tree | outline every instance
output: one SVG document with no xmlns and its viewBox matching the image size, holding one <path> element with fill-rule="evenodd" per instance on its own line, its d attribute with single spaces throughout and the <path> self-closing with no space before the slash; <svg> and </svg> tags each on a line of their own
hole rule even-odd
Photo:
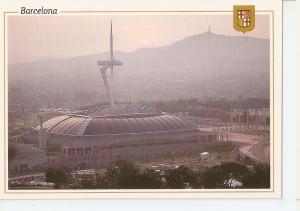
<svg viewBox="0 0 300 211">
<path fill-rule="evenodd" d="M 170 169 L 166 171 L 166 175 L 165 176 L 166 182 L 165 186 L 166 188 L 175 189 L 181 189 L 189 187 L 195 187 L 197 183 L 197 176 L 191 169 L 183 165 L 179 167 L 174 169 Z"/>
<path fill-rule="evenodd" d="M 94 189 L 95 188 L 94 183 L 90 180 L 82 180 L 81 184 L 80 182 L 81 188 L 82 189 Z"/>
<path fill-rule="evenodd" d="M 117 189 L 122 188 L 120 189 L 125 189 L 136 188 L 136 180 L 139 174 L 139 171 L 131 162 L 123 160 L 118 160 L 120 161 L 117 161 L 107 168 L 104 176 L 98 176 L 97 181 L 97 186 L 100 188 Z"/>
<path fill-rule="evenodd" d="M 67 181 L 67 173 L 66 171 L 62 169 L 48 168 L 46 171 L 46 182 L 53 183 L 54 183 L 56 188 L 58 189 L 60 186 L 61 185 L 66 183 Z"/>
<path fill-rule="evenodd" d="M 137 185 L 136 188 L 141 189 L 158 189 L 162 188 L 163 183 L 162 182 L 162 178 L 159 172 L 154 172 L 156 171 L 152 170 L 147 169 L 147 170 L 139 174 L 137 178 L 136 185 Z"/>
<path fill-rule="evenodd" d="M 96 180 L 96 184 L 97 188 L 114 189 L 145 189 L 149 188 L 150 189 L 161 188 L 162 186 L 161 175 L 160 177 L 159 173 L 152 170 L 148 170 L 141 172 L 139 168 L 137 168 L 132 162 L 121 160 L 116 162 L 107 168 L 105 173 L 103 176 L 97 175 Z"/>
<path fill-rule="evenodd" d="M 248 168 L 246 166 L 235 163 L 223 163 L 223 164 L 209 168 L 206 171 L 203 176 L 203 183 L 205 188 L 213 189 L 214 188 L 221 188 L 218 186 L 223 186 L 224 181 L 230 178 L 241 178 L 248 172 Z"/>
<path fill-rule="evenodd" d="M 241 119 L 242 122 L 245 123 L 247 122 L 247 111 L 244 111 Z"/>
<path fill-rule="evenodd" d="M 243 187 L 246 188 L 270 188 L 270 166 L 268 165 L 257 165 L 259 166 L 255 166 L 253 171 L 251 171 L 243 177 Z"/>
<path fill-rule="evenodd" d="M 17 150 L 16 146 L 10 145 L 9 144 L 8 151 L 8 159 L 11 160 L 15 159 L 15 158 L 17 154 Z"/>
</svg>

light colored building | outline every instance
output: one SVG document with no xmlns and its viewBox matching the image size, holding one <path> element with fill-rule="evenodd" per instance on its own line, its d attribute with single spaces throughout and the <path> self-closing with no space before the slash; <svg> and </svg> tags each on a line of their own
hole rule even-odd
<svg viewBox="0 0 300 211">
<path fill-rule="evenodd" d="M 232 178 L 231 179 L 225 180 L 224 183 L 225 187 L 230 188 L 241 188 L 243 185 L 244 184 Z"/>
<path fill-rule="evenodd" d="M 207 152 L 203 152 L 201 153 L 200 154 L 200 160 L 207 160 L 209 157 L 209 153 Z"/>
</svg>

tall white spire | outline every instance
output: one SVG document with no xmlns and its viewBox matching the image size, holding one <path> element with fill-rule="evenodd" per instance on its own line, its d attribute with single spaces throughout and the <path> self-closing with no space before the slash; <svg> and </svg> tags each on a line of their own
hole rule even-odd
<svg viewBox="0 0 300 211">
<path fill-rule="evenodd" d="M 109 87 L 106 73 L 110 68 L 111 72 L 111 76 L 113 77 L 114 66 L 117 66 L 122 65 L 122 62 L 114 59 L 113 50 L 113 35 L 112 22 L 111 20 L 110 29 L 110 60 L 99 61 L 97 62 L 100 67 L 101 65 L 101 69 L 100 69 L 104 84 L 109 98 L 111 103 L 111 106 L 114 106 L 114 101 L 113 96 Z"/>
</svg>

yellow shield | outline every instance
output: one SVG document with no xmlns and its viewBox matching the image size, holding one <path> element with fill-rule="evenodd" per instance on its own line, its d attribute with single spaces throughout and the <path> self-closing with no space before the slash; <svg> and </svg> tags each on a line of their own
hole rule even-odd
<svg viewBox="0 0 300 211">
<path fill-rule="evenodd" d="M 244 33 L 248 31 L 250 31 L 254 29 L 255 25 L 255 6 L 253 5 L 235 5 L 233 8 L 233 23 L 235 30 L 240 31 Z"/>
</svg>

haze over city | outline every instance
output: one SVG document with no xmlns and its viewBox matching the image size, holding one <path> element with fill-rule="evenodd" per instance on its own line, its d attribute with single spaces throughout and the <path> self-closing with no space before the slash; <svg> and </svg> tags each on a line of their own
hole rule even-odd
<svg viewBox="0 0 300 211">
<path fill-rule="evenodd" d="M 115 50 L 130 52 L 140 48 L 157 47 L 167 45 L 189 36 L 207 31 L 209 27 L 213 33 L 236 36 L 247 36 L 261 38 L 269 38 L 269 16 L 265 15 L 256 15 L 256 25 L 254 30 L 243 35 L 242 33 L 233 30 L 232 15 L 188 15 L 184 14 L 178 15 L 160 15 L 155 15 L 70 15 L 58 16 L 30 17 L 10 16 L 8 19 L 8 57 L 9 63 L 24 62 L 29 62 L 43 59 L 72 57 L 76 56 L 106 52 L 109 48 L 109 44 L 107 40 L 109 36 L 109 32 L 108 27 L 111 20 L 113 20 L 115 40 Z"/>
</svg>

